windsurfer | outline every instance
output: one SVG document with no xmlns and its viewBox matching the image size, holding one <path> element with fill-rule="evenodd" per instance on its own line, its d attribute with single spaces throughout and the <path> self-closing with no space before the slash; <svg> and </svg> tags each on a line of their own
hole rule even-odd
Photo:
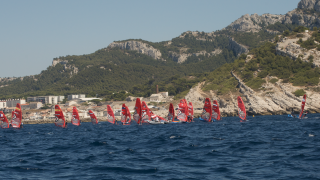
<svg viewBox="0 0 320 180">
<path fill-rule="evenodd" d="M 296 114 L 295 116 L 294 112 L 292 107 L 291 115 L 292 117 L 296 117 Z"/>
<path fill-rule="evenodd" d="M 306 117 L 308 113 L 309 112 L 307 112 L 303 114 L 302 118 Z"/>
</svg>

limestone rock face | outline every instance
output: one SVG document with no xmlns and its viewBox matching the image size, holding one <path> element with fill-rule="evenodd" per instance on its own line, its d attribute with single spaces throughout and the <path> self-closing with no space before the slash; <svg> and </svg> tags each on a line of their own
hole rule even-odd
<svg viewBox="0 0 320 180">
<path fill-rule="evenodd" d="M 234 51 L 234 53 L 238 56 L 244 53 L 248 53 L 249 52 L 248 48 L 243 45 L 242 45 L 237 42 L 232 38 L 229 38 L 229 46 L 228 48 Z"/>
<path fill-rule="evenodd" d="M 196 56 L 203 55 L 203 56 L 207 55 L 209 57 L 222 53 L 222 50 L 220 49 L 215 49 L 217 50 L 210 52 L 212 53 L 208 53 L 205 51 L 201 51 L 197 53 L 183 53 L 177 54 L 179 53 L 171 52 L 170 56 L 169 54 L 169 58 L 170 58 L 174 61 L 178 63 L 182 63 L 186 61 L 188 57 L 192 56 Z"/>
<path fill-rule="evenodd" d="M 298 8 L 287 13 L 288 14 L 282 15 L 264 14 L 260 16 L 256 14 L 249 15 L 249 14 L 244 15 L 232 23 L 227 27 L 235 31 L 250 32 L 257 32 L 261 30 L 263 25 L 267 26 L 279 22 L 283 24 L 287 23 L 290 24 L 295 24 L 305 26 L 311 28 L 316 27 L 320 27 L 320 22 L 319 15 L 315 13 L 305 13 L 302 9 L 314 10 L 320 13 L 320 0 L 301 0 L 298 5 Z"/>
<path fill-rule="evenodd" d="M 314 9 L 316 4 L 320 1 L 318 0 L 301 0 L 298 4 L 298 8 L 303 9 Z"/>
<path fill-rule="evenodd" d="M 290 113 L 292 109 L 297 113 L 299 113 L 302 97 L 296 97 L 291 93 L 298 89 L 301 89 L 301 87 L 295 87 L 287 83 L 282 83 L 281 80 L 274 84 L 268 82 L 263 85 L 264 89 L 267 89 L 267 92 L 263 91 L 253 91 L 250 87 L 246 86 L 244 82 L 235 74 L 231 72 L 234 77 L 238 80 L 239 91 L 234 94 L 230 92 L 229 94 L 221 96 L 215 95 L 215 92 L 205 93 L 201 89 L 205 82 L 200 83 L 195 87 L 193 87 L 185 97 L 186 100 L 193 102 L 194 107 L 197 114 L 201 114 L 202 110 L 196 110 L 203 108 L 204 100 L 205 98 L 209 98 L 212 100 L 216 100 L 219 102 L 220 110 L 222 116 L 237 116 L 238 114 L 237 96 L 240 94 L 244 101 L 248 115 L 274 115 L 285 114 Z M 320 101 L 320 94 L 304 89 L 307 93 L 307 99 L 306 103 L 305 110 L 313 113 L 320 112 L 320 104 L 316 102 Z M 267 77 L 270 81 L 273 77 Z"/>
<path fill-rule="evenodd" d="M 161 57 L 162 55 L 160 51 L 161 50 L 156 49 L 153 47 L 145 43 L 138 41 L 127 41 L 123 42 L 114 42 L 108 45 L 109 48 L 113 48 L 117 47 L 121 49 L 132 50 L 137 51 L 140 53 L 145 54 L 155 59 L 159 60 L 163 59 Z"/>
<path fill-rule="evenodd" d="M 261 25 L 268 25 L 273 24 L 277 22 L 281 22 L 285 19 L 285 15 L 278 15 L 268 14 L 264 14 L 260 16 L 258 14 L 254 14 L 250 16 L 251 15 L 247 14 L 245 15 L 244 15 L 229 25 L 228 27 L 236 31 L 245 31 L 245 32 L 249 31 L 256 32 L 262 29 Z"/>
<path fill-rule="evenodd" d="M 312 49 L 309 50 L 301 47 L 297 42 L 299 39 L 300 38 L 295 38 L 289 39 L 290 38 L 285 38 L 278 42 L 276 48 L 276 53 L 277 55 L 286 56 L 294 60 L 298 58 L 300 56 L 301 59 L 306 62 L 309 62 L 309 58 L 311 54 L 314 57 L 313 62 L 314 65 L 318 67 L 320 67 L 320 50 L 319 52 L 316 48 Z M 306 33 L 302 33 L 304 37 L 301 39 L 304 41 L 311 37 L 311 32 L 304 32 Z M 319 43 L 315 41 L 316 44 L 320 44 Z"/>
</svg>

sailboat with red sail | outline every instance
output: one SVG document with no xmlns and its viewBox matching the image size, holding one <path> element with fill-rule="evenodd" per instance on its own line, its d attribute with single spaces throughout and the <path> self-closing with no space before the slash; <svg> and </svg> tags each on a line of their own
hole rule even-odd
<svg viewBox="0 0 320 180">
<path fill-rule="evenodd" d="M 205 101 L 203 111 L 200 118 L 199 119 L 203 121 L 210 122 L 212 121 L 212 109 L 211 102 L 209 98 L 206 98 Z"/>
<path fill-rule="evenodd" d="M 180 100 L 178 111 L 177 118 L 179 121 L 184 123 L 188 121 L 188 116 L 189 112 L 188 111 L 188 107 L 187 103 L 185 99 L 181 99 L 183 100 Z"/>
<path fill-rule="evenodd" d="M 107 121 L 110 123 L 115 124 L 116 119 L 115 118 L 114 113 L 110 105 L 107 105 Z"/>
<path fill-rule="evenodd" d="M 218 103 L 215 99 L 213 102 L 212 111 L 212 119 L 219 120 L 217 121 L 221 120 L 220 111 Z"/>
<path fill-rule="evenodd" d="M 169 108 L 169 112 L 167 117 L 167 121 L 170 122 L 174 122 L 175 118 L 175 113 L 174 108 L 172 103 L 170 103 Z"/>
<path fill-rule="evenodd" d="M 91 120 L 92 124 L 98 124 L 98 122 L 99 122 L 97 118 L 91 109 L 90 111 L 89 109 L 89 113 Z"/>
<path fill-rule="evenodd" d="M 131 121 L 131 115 L 128 107 L 124 104 L 122 106 L 121 121 L 123 125 L 130 125 Z"/>
<path fill-rule="evenodd" d="M 151 121 L 151 114 L 149 109 L 145 101 L 142 101 L 142 105 L 140 106 L 142 106 L 141 110 L 142 108 L 141 112 L 142 111 L 141 123 L 149 123 L 147 122 Z"/>
<path fill-rule="evenodd" d="M 138 124 L 142 123 L 141 122 L 142 116 L 142 110 L 140 98 L 137 98 L 136 101 L 135 106 L 135 110 L 133 116 L 134 121 Z"/>
<path fill-rule="evenodd" d="M 304 118 L 302 115 L 303 115 L 303 113 L 306 101 L 306 93 L 303 97 L 302 101 L 301 106 L 299 117 L 299 119 Z"/>
<path fill-rule="evenodd" d="M 76 107 L 73 107 L 73 111 L 71 121 L 72 124 L 78 126 L 81 124 L 80 119 L 80 117 L 78 111 Z"/>
<path fill-rule="evenodd" d="M 10 127 L 10 123 L 9 123 L 7 118 L 3 112 L 1 110 L 0 112 L 0 118 L 1 128 L 6 129 L 4 128 L 9 128 Z"/>
<path fill-rule="evenodd" d="M 22 113 L 20 103 L 17 103 L 16 106 L 15 110 L 12 113 L 12 117 L 11 124 L 13 128 L 20 128 L 22 120 Z"/>
<path fill-rule="evenodd" d="M 243 122 L 247 120 L 246 115 L 246 111 L 245 106 L 241 97 L 239 96 L 237 97 L 238 105 L 238 114 L 241 120 L 241 122 Z"/>
<path fill-rule="evenodd" d="M 66 122 L 65 118 L 61 109 L 59 105 L 55 105 L 55 124 L 58 128 L 59 127 L 65 128 L 67 123 Z"/>
<path fill-rule="evenodd" d="M 188 107 L 188 115 L 189 113 L 188 118 L 188 122 L 193 122 L 194 115 L 193 117 L 194 113 L 194 111 L 192 102 L 189 102 Z"/>
</svg>

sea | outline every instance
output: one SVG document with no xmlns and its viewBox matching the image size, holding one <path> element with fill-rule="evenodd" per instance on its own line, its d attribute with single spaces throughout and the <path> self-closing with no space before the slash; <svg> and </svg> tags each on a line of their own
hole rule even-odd
<svg viewBox="0 0 320 180">
<path fill-rule="evenodd" d="M 25 124 L 22 129 L 0 129 L 0 179 L 20 179 L 24 180 L 35 179 L 87 179 L 91 180 L 110 179 L 116 180 L 120 179 L 129 180 L 134 179 L 145 180 L 162 179 L 166 180 L 223 179 L 291 179 L 305 180 L 320 179 L 320 114 L 309 114 L 307 119 L 288 118 L 287 115 L 263 116 L 248 117 L 248 122 L 240 122 L 239 117 L 224 117 L 221 121 L 210 123 L 203 122 L 196 118 L 193 123 L 179 124 L 149 125 L 139 125 L 135 124 L 124 126 L 111 124 L 107 122 L 101 122 L 96 125 L 89 123 L 82 123 L 79 127 L 68 124 L 68 128 L 60 128 L 52 124 Z"/>
</svg>

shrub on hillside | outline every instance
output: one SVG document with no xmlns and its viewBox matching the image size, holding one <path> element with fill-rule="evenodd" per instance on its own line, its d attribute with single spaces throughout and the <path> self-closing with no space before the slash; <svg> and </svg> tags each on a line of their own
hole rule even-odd
<svg viewBox="0 0 320 180">
<path fill-rule="evenodd" d="M 300 90 L 296 90 L 293 94 L 298 97 L 302 96 L 307 93 L 302 89 L 298 89 Z"/>
</svg>

